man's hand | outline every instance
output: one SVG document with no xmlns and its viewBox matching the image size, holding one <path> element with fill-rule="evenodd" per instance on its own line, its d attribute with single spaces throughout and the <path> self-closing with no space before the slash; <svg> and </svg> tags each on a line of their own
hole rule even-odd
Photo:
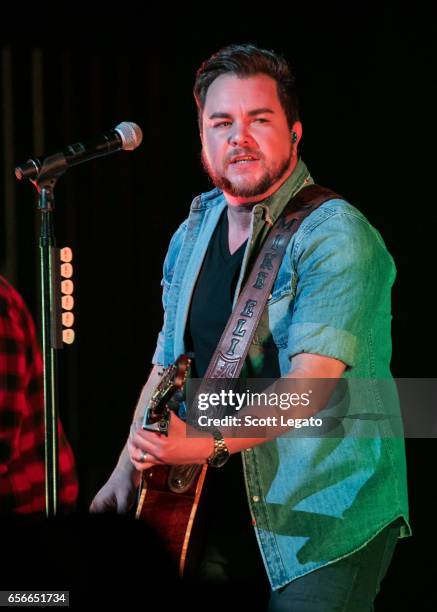
<svg viewBox="0 0 437 612">
<path fill-rule="evenodd" d="M 142 429 L 139 420 L 133 424 L 127 445 L 128 452 L 132 463 L 136 470 L 141 471 L 157 465 L 204 464 L 213 451 L 214 447 L 214 441 L 212 435 L 199 432 L 179 418 L 176 414 L 172 412 L 171 416 L 168 436 Z M 188 437 L 188 432 L 194 433 L 193 437 Z"/>
<path fill-rule="evenodd" d="M 140 473 L 133 470 L 128 470 L 116 467 L 114 471 L 104 486 L 99 491 L 93 500 L 89 509 L 91 513 L 115 512 L 120 514 L 124 514 L 128 512 L 135 501 L 136 491 L 140 481 L 141 477 Z"/>
</svg>

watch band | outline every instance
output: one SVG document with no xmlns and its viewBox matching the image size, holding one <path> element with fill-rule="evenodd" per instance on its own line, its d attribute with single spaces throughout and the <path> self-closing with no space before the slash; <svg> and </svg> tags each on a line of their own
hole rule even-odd
<svg viewBox="0 0 437 612">
<path fill-rule="evenodd" d="M 214 439 L 214 448 L 212 454 L 207 458 L 207 462 L 209 466 L 214 467 L 222 467 L 226 463 L 230 456 L 230 452 L 220 431 L 215 428 L 211 433 Z"/>
</svg>

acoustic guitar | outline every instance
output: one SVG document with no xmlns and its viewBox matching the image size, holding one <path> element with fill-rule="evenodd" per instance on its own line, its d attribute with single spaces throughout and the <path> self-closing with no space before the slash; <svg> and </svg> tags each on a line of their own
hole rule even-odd
<svg viewBox="0 0 437 612">
<path fill-rule="evenodd" d="M 138 500 L 135 517 L 144 520 L 157 534 L 172 557 L 179 564 L 179 572 L 182 577 L 186 566 L 188 548 L 208 465 L 158 465 L 143 472 L 138 495 Z M 187 355 L 180 355 L 175 363 L 166 368 L 146 407 L 142 425 L 143 429 L 167 435 L 172 411 L 176 412 L 179 404 L 178 399 L 185 383 L 191 360 Z"/>
</svg>

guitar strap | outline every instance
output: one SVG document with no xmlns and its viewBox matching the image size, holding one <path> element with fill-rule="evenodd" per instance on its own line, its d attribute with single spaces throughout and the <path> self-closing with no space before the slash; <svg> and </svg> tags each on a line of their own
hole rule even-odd
<svg viewBox="0 0 437 612">
<path fill-rule="evenodd" d="M 225 328 L 204 376 L 205 386 L 208 379 L 223 378 L 238 378 L 271 291 L 286 249 L 292 236 L 299 228 L 304 219 L 323 203 L 331 199 L 342 198 L 338 194 L 326 188 L 313 184 L 304 187 L 291 199 L 271 229 L 257 258 Z M 205 392 L 203 381 L 197 393 Z"/>
</svg>

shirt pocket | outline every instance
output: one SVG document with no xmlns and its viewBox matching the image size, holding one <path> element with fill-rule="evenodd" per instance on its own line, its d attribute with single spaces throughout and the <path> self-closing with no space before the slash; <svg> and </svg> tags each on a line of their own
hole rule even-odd
<svg viewBox="0 0 437 612">
<path fill-rule="evenodd" d="M 288 340 L 289 328 L 290 328 L 296 289 L 297 276 L 295 272 L 289 270 L 281 274 L 280 270 L 267 303 L 268 310 L 269 326 L 273 339 L 278 348 L 287 346 Z"/>
</svg>

